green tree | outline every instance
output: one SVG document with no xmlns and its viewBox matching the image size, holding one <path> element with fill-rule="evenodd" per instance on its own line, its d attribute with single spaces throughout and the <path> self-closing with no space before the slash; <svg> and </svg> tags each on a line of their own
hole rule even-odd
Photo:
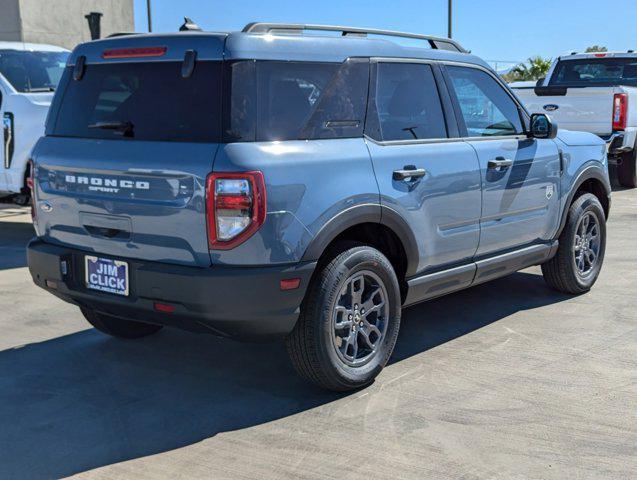
<svg viewBox="0 0 637 480">
<path fill-rule="evenodd" d="M 585 53 L 605 52 L 609 51 L 608 50 L 607 47 L 596 45 L 594 45 L 587 48 L 586 47 Z"/>
<path fill-rule="evenodd" d="M 546 76 L 552 64 L 552 59 L 545 59 L 539 56 L 528 58 L 527 63 L 522 63 L 513 68 L 508 75 L 509 81 L 526 81 L 537 80 Z"/>
</svg>

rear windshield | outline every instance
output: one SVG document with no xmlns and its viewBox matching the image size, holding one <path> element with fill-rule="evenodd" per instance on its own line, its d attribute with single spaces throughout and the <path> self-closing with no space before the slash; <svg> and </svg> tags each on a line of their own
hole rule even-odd
<svg viewBox="0 0 637 480">
<path fill-rule="evenodd" d="M 588 59 L 560 61 L 557 65 L 554 73 L 551 78 L 550 85 L 559 86 L 571 86 L 575 87 L 598 86 L 614 86 L 618 85 L 637 86 L 637 58 L 597 58 L 595 59 Z"/>
<path fill-rule="evenodd" d="M 123 139 L 153 141 L 214 142 L 219 141 L 221 118 L 221 62 L 198 62 L 191 76 L 186 78 L 182 77 L 182 62 L 151 62 L 87 65 L 84 75 L 78 82 L 68 75 L 69 79 L 51 134 L 57 136 L 105 139 Z"/>
<path fill-rule="evenodd" d="M 0 50 L 0 72 L 17 91 L 23 93 L 46 92 L 54 91 L 60 81 L 68 56 L 68 52 L 53 52 L 6 50 Z"/>
</svg>

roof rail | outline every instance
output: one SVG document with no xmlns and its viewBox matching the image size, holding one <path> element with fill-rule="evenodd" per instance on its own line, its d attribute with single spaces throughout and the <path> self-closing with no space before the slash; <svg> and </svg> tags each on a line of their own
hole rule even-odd
<svg viewBox="0 0 637 480">
<path fill-rule="evenodd" d="M 368 34 L 395 37 L 407 38 L 427 41 L 432 49 L 437 49 L 469 53 L 461 45 L 452 39 L 418 34 L 384 30 L 337 26 L 308 24 L 294 24 L 274 23 L 254 22 L 245 26 L 242 33 L 259 33 L 263 34 L 276 32 L 290 34 L 300 34 L 304 31 L 310 30 L 340 32 L 342 36 L 367 36 Z"/>
</svg>

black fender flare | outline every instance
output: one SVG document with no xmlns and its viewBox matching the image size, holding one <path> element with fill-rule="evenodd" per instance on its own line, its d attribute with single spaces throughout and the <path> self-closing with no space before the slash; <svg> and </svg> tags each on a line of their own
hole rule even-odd
<svg viewBox="0 0 637 480">
<path fill-rule="evenodd" d="M 573 183 L 564 206 L 563 209 L 560 224 L 555 239 L 559 238 L 567 222 L 569 209 L 573 202 L 575 195 L 581 186 L 587 181 L 592 179 L 600 182 L 601 183 L 608 198 L 608 204 L 610 209 L 612 187 L 608 179 L 600 167 L 594 165 L 590 165 L 584 168 L 577 176 Z"/>
<path fill-rule="evenodd" d="M 402 244 L 407 258 L 407 277 L 414 275 L 417 269 L 419 257 L 418 244 L 414 235 L 407 222 L 393 209 L 377 204 L 361 204 L 349 208 L 340 212 L 325 224 L 314 237 L 306 249 L 301 261 L 314 261 L 318 260 L 331 242 L 340 234 L 353 226 L 365 223 L 375 223 L 385 226 L 395 233 Z"/>
</svg>

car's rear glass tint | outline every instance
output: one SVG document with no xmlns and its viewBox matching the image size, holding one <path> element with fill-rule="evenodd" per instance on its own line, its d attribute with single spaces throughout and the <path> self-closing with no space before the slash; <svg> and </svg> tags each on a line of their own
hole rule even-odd
<svg viewBox="0 0 637 480">
<path fill-rule="evenodd" d="M 224 135 L 226 141 L 280 141 L 287 140 L 361 137 L 363 133 L 369 74 L 369 62 L 365 60 L 350 60 L 341 64 L 331 63 L 265 61 L 239 61 L 228 65 L 226 81 L 229 88 L 226 99 L 228 104 L 224 109 Z"/>
<path fill-rule="evenodd" d="M 569 86 L 576 87 L 599 86 L 611 86 L 618 85 L 637 86 L 637 58 L 602 58 L 560 61 L 557 65 L 554 73 L 551 78 L 550 83 L 551 86 Z"/>
<path fill-rule="evenodd" d="M 50 92 L 55 90 L 58 85 L 68 57 L 68 52 L 23 51 L 11 50 L 0 50 L 0 72 L 18 92 L 28 93 L 39 92 Z"/>
<path fill-rule="evenodd" d="M 89 64 L 80 81 L 69 79 L 51 134 L 57 136 L 106 139 L 122 139 L 152 141 L 215 142 L 220 138 L 221 108 L 221 62 L 198 62 L 192 75 L 186 78 L 182 77 L 182 62 L 140 62 L 132 63 Z"/>
</svg>

